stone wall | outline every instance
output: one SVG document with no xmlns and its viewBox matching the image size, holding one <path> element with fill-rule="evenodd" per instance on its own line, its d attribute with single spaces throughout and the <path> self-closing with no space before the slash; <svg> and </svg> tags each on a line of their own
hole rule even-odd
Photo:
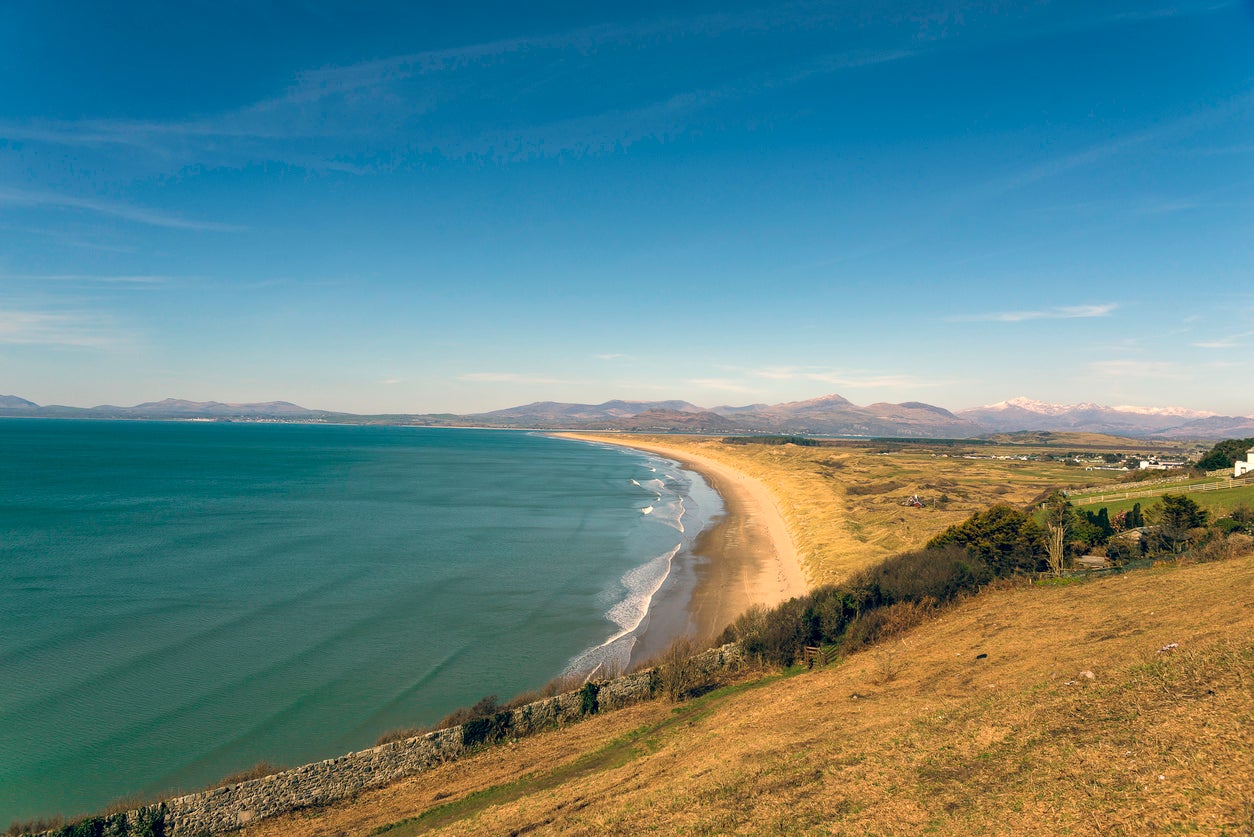
<svg viewBox="0 0 1254 837">
<path fill-rule="evenodd" d="M 608 711 L 652 698 L 657 688 L 657 677 L 651 669 L 606 681 L 594 681 L 577 691 L 548 698 L 461 725 L 287 770 L 265 777 L 168 800 L 156 809 L 144 809 L 98 821 L 101 826 L 93 833 L 123 837 L 142 834 L 193 837 L 223 833 L 259 819 L 344 799 L 364 790 L 383 786 L 454 760 L 486 744 L 516 738 L 575 722 L 593 713 Z M 698 670 L 708 676 L 741 664 L 741 656 L 735 644 L 702 653 L 693 659 Z M 158 814 L 155 828 L 147 824 L 154 814 Z M 54 831 L 45 834 L 71 833 Z"/>
</svg>

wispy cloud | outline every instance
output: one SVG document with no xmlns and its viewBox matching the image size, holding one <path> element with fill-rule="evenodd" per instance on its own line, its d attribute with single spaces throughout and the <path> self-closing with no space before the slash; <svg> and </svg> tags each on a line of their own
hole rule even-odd
<svg viewBox="0 0 1254 837">
<path fill-rule="evenodd" d="M 103 348 L 119 344 L 120 338 L 95 316 L 79 312 L 61 312 L 18 310 L 0 304 L 0 344 Z"/>
<path fill-rule="evenodd" d="M 625 360 L 632 359 L 632 356 L 621 353 L 604 353 L 602 354 L 598 354 L 594 356 L 596 359 L 604 361 Z"/>
<path fill-rule="evenodd" d="M 1244 332 L 1213 340 L 1201 341 L 1190 344 L 1197 348 L 1223 350 L 1243 347 L 1250 336 L 1254 336 L 1254 332 Z"/>
<path fill-rule="evenodd" d="M 600 25 L 385 57 L 346 65 L 309 68 L 294 73 L 291 84 L 274 95 L 228 111 L 172 120 L 98 119 L 0 122 L 0 139 L 98 149 L 120 148 L 161 168 L 181 167 L 192 161 L 232 166 L 259 160 L 281 160 L 304 167 L 362 173 L 391 168 L 426 154 L 507 162 L 563 155 L 611 153 L 643 139 L 667 141 L 690 129 L 695 115 L 720 103 L 763 94 L 819 76 L 907 59 L 919 53 L 917 44 L 869 48 L 860 43 L 810 59 L 756 69 L 715 88 L 685 83 L 678 73 L 670 90 L 654 89 L 652 97 L 605 108 L 603 96 L 571 95 L 570 86 L 582 84 L 582 65 L 596 66 L 610 50 L 673 49 L 682 38 L 717 39 L 731 34 L 750 37 L 815 29 L 867 25 L 847 10 L 820 3 L 798 2 L 731 12 L 666 16 L 620 24 Z M 584 111 L 551 112 L 551 118 L 525 123 L 502 118 L 483 121 L 449 118 L 470 90 L 477 110 L 495 98 L 508 105 L 498 116 L 528 111 L 518 103 L 521 95 L 586 105 Z M 546 63 L 561 70 L 537 74 L 533 68 Z M 519 78 L 539 79 L 519 88 Z"/>
<path fill-rule="evenodd" d="M 479 372 L 475 373 L 468 373 L 458 376 L 458 380 L 480 383 L 540 384 L 564 384 L 569 382 L 548 376 L 522 373 Z"/>
<path fill-rule="evenodd" d="M 0 187 L 0 206 L 12 206 L 80 210 L 156 227 L 194 231 L 235 232 L 244 228 L 233 225 L 189 219 L 179 216 L 120 203 L 81 198 L 48 192 L 32 191 Z"/>
<path fill-rule="evenodd" d="M 1246 91 L 1216 105 L 1197 110 L 1173 120 L 1145 129 L 1128 133 L 1034 165 L 988 184 L 987 190 L 994 194 L 1008 192 L 1087 167 L 1136 148 L 1161 144 L 1189 136 L 1220 122 L 1235 114 L 1245 114 L 1254 100 L 1254 91 Z M 1172 207 L 1170 211 L 1189 207 Z"/>
<path fill-rule="evenodd" d="M 0 281 L 7 280 L 45 283 L 65 283 L 87 285 L 100 285 L 130 288 L 153 288 L 170 283 L 174 277 L 158 275 L 106 275 L 84 274 L 0 274 Z"/>
<path fill-rule="evenodd" d="M 1106 317 L 1119 306 L 1115 304 L 1101 304 L 1095 305 L 1064 306 L 1047 309 L 982 313 L 951 317 L 950 320 L 968 322 L 979 321 L 1013 323 L 1038 320 L 1089 318 Z"/>
</svg>

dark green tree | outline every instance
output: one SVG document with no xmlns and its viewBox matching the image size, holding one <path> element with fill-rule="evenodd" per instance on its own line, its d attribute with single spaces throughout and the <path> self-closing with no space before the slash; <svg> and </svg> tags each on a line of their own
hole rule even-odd
<svg viewBox="0 0 1254 837">
<path fill-rule="evenodd" d="M 1190 530 L 1206 526 L 1209 514 L 1199 507 L 1197 503 L 1185 495 L 1164 494 L 1158 503 L 1151 507 L 1146 517 L 1156 526 L 1156 534 L 1162 545 L 1175 554 L 1181 553 L 1188 542 Z"/>
<path fill-rule="evenodd" d="M 1037 571 L 1046 567 L 1045 531 L 1022 511 L 1008 505 L 996 505 L 985 511 L 976 513 L 966 521 L 951 527 L 930 541 L 927 548 L 941 547 L 951 544 L 963 547 L 971 554 L 984 560 L 996 575 L 1004 575 L 1018 570 Z"/>
<path fill-rule="evenodd" d="M 1083 540 L 1091 546 L 1103 544 L 1114 532 L 1114 528 L 1110 521 L 1107 507 L 1102 507 L 1097 513 L 1085 512 L 1085 518 L 1089 530 Z"/>
<path fill-rule="evenodd" d="M 1197 468 L 1205 470 L 1231 469 L 1237 460 L 1244 460 L 1248 451 L 1254 447 L 1254 438 L 1246 438 L 1244 439 L 1231 439 L 1222 441 L 1213 446 L 1209 452 L 1198 461 Z"/>
</svg>

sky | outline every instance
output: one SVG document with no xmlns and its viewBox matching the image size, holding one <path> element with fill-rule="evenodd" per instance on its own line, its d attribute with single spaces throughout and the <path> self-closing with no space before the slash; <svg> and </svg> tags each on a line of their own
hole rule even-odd
<svg viewBox="0 0 1254 837">
<path fill-rule="evenodd" d="M 836 392 L 860 404 L 917 400 L 957 409 L 1023 396 L 1059 403 L 1188 407 L 1233 415 L 1254 415 L 1254 3 L 1249 0 L 1087 0 L 693 3 L 77 2 L 5 0 L 0 14 L 0 390 L 49 405 L 131 404 L 168 397 L 235 402 L 276 400 L 351 412 L 478 412 L 539 400 L 684 399 L 705 407 L 799 400 Z"/>
</svg>

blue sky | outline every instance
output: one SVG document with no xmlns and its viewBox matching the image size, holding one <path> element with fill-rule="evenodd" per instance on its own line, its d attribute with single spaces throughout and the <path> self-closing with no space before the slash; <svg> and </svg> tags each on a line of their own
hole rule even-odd
<svg viewBox="0 0 1254 837">
<path fill-rule="evenodd" d="M 168 396 L 233 401 L 284 399 L 315 407 L 356 411 L 471 412 L 531 401 L 683 398 L 705 406 L 802 399 L 836 391 L 857 402 L 921 400 L 955 409 L 1025 395 L 1050 401 L 1182 406 L 1254 415 L 1254 4 L 1219 0 L 1054 2 L 542 3 L 447 3 L 9 2 L 0 8 L 0 389 L 46 404 L 129 404 Z"/>
</svg>

